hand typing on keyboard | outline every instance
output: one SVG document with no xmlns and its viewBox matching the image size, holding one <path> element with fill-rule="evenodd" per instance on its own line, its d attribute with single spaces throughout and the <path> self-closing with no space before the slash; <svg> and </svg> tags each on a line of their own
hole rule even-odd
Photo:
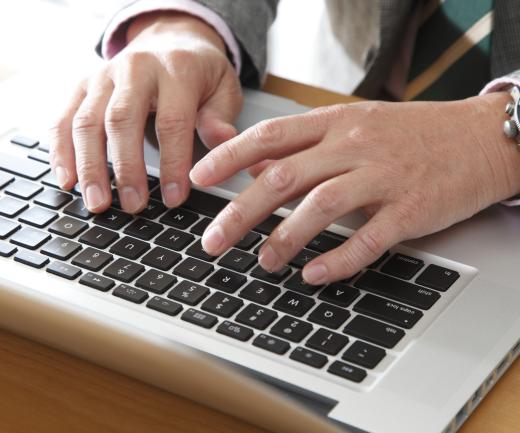
<svg viewBox="0 0 520 433">
<path fill-rule="evenodd" d="M 187 198 L 190 188 L 188 174 L 192 159 L 193 132 L 195 128 L 206 145 L 210 148 L 237 134 L 231 123 L 241 109 L 242 96 L 238 79 L 231 63 L 227 58 L 225 44 L 213 27 L 190 15 L 160 12 L 156 14 L 146 14 L 133 21 L 128 30 L 126 47 L 79 86 L 64 112 L 51 130 L 51 163 L 59 184 L 63 189 L 70 189 L 79 181 L 87 209 L 94 212 L 102 212 L 108 208 L 112 199 L 106 157 L 106 142 L 108 137 L 121 206 L 128 213 L 137 213 L 148 204 L 148 190 L 142 145 L 146 118 L 150 110 L 156 111 L 156 129 L 161 149 L 161 186 L 163 200 L 168 207 L 177 206 Z"/>
<path fill-rule="evenodd" d="M 206 229 L 202 241 L 203 248 L 210 254 L 220 255 L 279 207 L 299 196 L 306 196 L 293 213 L 277 225 L 259 251 L 259 261 L 262 267 L 270 272 L 278 272 L 320 232 L 343 215 L 356 209 L 362 209 L 369 219 L 350 239 L 308 262 L 303 269 L 303 277 L 308 283 L 318 285 L 351 276 L 377 259 L 392 246 L 404 240 L 430 234 L 471 216 L 489 205 L 518 193 L 520 154 L 500 132 L 498 122 L 489 123 L 508 101 L 507 94 L 496 93 L 460 101 L 435 103 L 429 102 L 398 103 L 370 102 L 321 108 L 302 115 L 289 116 L 262 122 L 216 148 L 193 168 L 190 175 L 193 182 L 206 187 L 220 183 L 242 169 L 253 167 L 258 175 L 255 182 L 227 206 Z"/>
</svg>

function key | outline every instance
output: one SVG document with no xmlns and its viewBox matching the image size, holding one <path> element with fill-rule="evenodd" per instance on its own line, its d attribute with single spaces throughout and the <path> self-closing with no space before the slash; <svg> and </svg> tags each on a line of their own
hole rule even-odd
<svg viewBox="0 0 520 433">
<path fill-rule="evenodd" d="M 135 283 L 137 287 L 159 294 L 163 294 L 177 282 L 176 278 L 170 275 L 154 269 L 150 269 L 138 279 Z"/>
<path fill-rule="evenodd" d="M 42 228 L 46 226 L 58 217 L 58 213 L 37 206 L 33 206 L 33 207 L 23 212 L 18 218 L 20 222 L 31 225 L 38 228 Z"/>
<path fill-rule="evenodd" d="M 150 249 L 150 245 L 147 243 L 131 237 L 125 236 L 118 241 L 110 247 L 110 252 L 132 260 L 136 260 L 149 249 Z"/>
<path fill-rule="evenodd" d="M 294 274 L 284 283 L 284 287 L 295 291 L 301 293 L 308 295 L 312 295 L 322 287 L 322 286 L 311 285 L 305 282 L 305 280 L 303 279 L 301 271 L 299 271 Z"/>
<path fill-rule="evenodd" d="M 21 263 L 38 269 L 42 268 L 49 262 L 48 258 L 37 253 L 25 250 L 19 250 L 14 257 L 14 260 Z"/>
<path fill-rule="evenodd" d="M 13 175 L 0 171 L 0 189 L 4 187 L 14 180 L 15 179 Z"/>
<path fill-rule="evenodd" d="M 290 359 L 291 359 L 315 368 L 321 368 L 328 362 L 328 358 L 324 355 L 318 353 L 301 347 L 296 347 L 290 355 Z"/>
<path fill-rule="evenodd" d="M 125 233 L 143 240 L 150 240 L 163 230 L 163 225 L 141 218 L 138 218 L 135 220 L 124 229 L 124 233 Z"/>
<path fill-rule="evenodd" d="M 233 272 L 226 269 L 220 269 L 212 275 L 205 283 L 209 286 L 228 293 L 233 293 L 239 289 L 247 280 L 247 279 L 244 275 Z"/>
<path fill-rule="evenodd" d="M 276 272 L 271 273 L 265 270 L 259 265 L 251 271 L 251 276 L 271 283 L 278 284 L 280 283 L 292 273 L 290 267 L 285 265 L 282 269 Z"/>
<path fill-rule="evenodd" d="M 267 305 L 281 293 L 280 288 L 270 284 L 256 280 L 252 280 L 239 294 L 239 296 L 249 300 L 263 305 Z"/>
<path fill-rule="evenodd" d="M 408 329 L 413 327 L 423 315 L 422 311 L 370 294 L 366 294 L 354 307 L 354 311 L 395 324 Z"/>
<path fill-rule="evenodd" d="M 219 333 L 238 340 L 242 341 L 246 341 L 250 339 L 254 334 L 252 330 L 242 325 L 237 324 L 226 320 L 218 326 L 217 331 Z"/>
<path fill-rule="evenodd" d="M 180 263 L 174 270 L 175 274 L 193 281 L 199 282 L 211 273 L 214 269 L 213 265 L 199 260 L 194 258 L 189 257 Z"/>
<path fill-rule="evenodd" d="M 104 249 L 107 247 L 120 237 L 116 232 L 114 232 L 109 230 L 98 226 L 94 226 L 81 235 L 79 241 L 86 244 L 97 248 Z"/>
<path fill-rule="evenodd" d="M 28 227 L 23 227 L 13 234 L 10 239 L 10 242 L 16 245 L 33 250 L 34 250 L 40 247 L 52 237 L 47 233 L 39 230 Z"/>
<path fill-rule="evenodd" d="M 131 261 L 124 259 L 121 258 L 117 259 L 105 269 L 103 273 L 110 278 L 114 278 L 123 282 L 128 283 L 135 279 L 139 275 L 144 272 L 145 268 L 141 265 Z"/>
<path fill-rule="evenodd" d="M 32 180 L 36 180 L 50 171 L 50 166 L 27 158 L 23 158 L 3 153 L 0 156 L 0 169 L 10 173 L 24 177 Z"/>
<path fill-rule="evenodd" d="M 170 250 L 160 247 L 155 247 L 142 258 L 141 263 L 161 270 L 166 271 L 170 269 L 183 257 L 179 254 Z"/>
<path fill-rule="evenodd" d="M 197 222 L 196 224 L 191 227 L 190 232 L 199 236 L 202 236 L 205 230 L 213 220 L 213 219 L 205 217 Z"/>
<path fill-rule="evenodd" d="M 236 248 L 246 251 L 250 250 L 253 247 L 262 239 L 261 235 L 252 231 L 250 231 L 236 244 L 235 245 Z"/>
<path fill-rule="evenodd" d="M 111 208 L 103 213 L 97 215 L 94 219 L 94 223 L 113 230 L 118 230 L 127 224 L 132 220 L 132 216 L 116 209 Z"/>
<path fill-rule="evenodd" d="M 315 302 L 313 298 L 307 297 L 291 291 L 286 291 L 273 305 L 273 309 L 279 310 L 292 315 L 300 317 L 304 315 L 308 310 L 314 306 Z"/>
<path fill-rule="evenodd" d="M 220 292 L 216 292 L 202 304 L 202 309 L 225 317 L 229 317 L 242 307 L 243 301 L 237 298 L 224 294 Z"/>
<path fill-rule="evenodd" d="M 146 300 L 149 296 L 147 292 L 135 288 L 125 284 L 121 284 L 113 290 L 112 294 L 115 296 L 134 303 L 140 304 Z"/>
<path fill-rule="evenodd" d="M 403 338 L 405 334 L 403 330 L 387 324 L 359 315 L 351 320 L 346 326 L 343 332 L 353 336 L 388 348 L 392 348 Z"/>
<path fill-rule="evenodd" d="M 289 316 L 283 316 L 279 321 L 275 323 L 270 332 L 275 335 L 295 342 L 299 342 L 307 335 L 311 332 L 313 328 L 312 325 L 299 319 L 294 318 Z"/>
<path fill-rule="evenodd" d="M 33 148 L 37 146 L 38 146 L 39 142 L 38 140 L 26 136 L 20 135 L 16 135 L 10 139 L 10 142 L 14 144 L 22 146 L 28 148 Z"/>
<path fill-rule="evenodd" d="M 155 296 L 150 299 L 146 305 L 149 308 L 156 311 L 166 314 L 170 316 L 175 316 L 180 313 L 183 309 L 181 305 L 177 303 L 163 298 L 158 296 Z"/>
<path fill-rule="evenodd" d="M 93 216 L 93 215 L 86 207 L 82 198 L 77 198 L 62 211 L 66 214 L 83 220 L 87 220 Z"/>
<path fill-rule="evenodd" d="M 170 228 L 157 237 L 154 242 L 157 244 L 170 249 L 178 251 L 182 250 L 188 245 L 193 242 L 195 238 L 193 235 L 171 228 Z"/>
<path fill-rule="evenodd" d="M 181 319 L 188 322 L 207 329 L 212 328 L 218 321 L 216 317 L 207 313 L 196 310 L 192 308 L 187 309 L 181 317 Z"/>
<path fill-rule="evenodd" d="M 77 278 L 82 273 L 80 269 L 67 263 L 57 261 L 53 261 L 46 269 L 47 272 L 52 274 L 69 280 L 73 280 Z"/>
<path fill-rule="evenodd" d="M 263 330 L 275 320 L 278 316 L 276 312 L 266 308 L 253 304 L 249 304 L 236 316 L 236 320 L 239 322 L 255 328 Z"/>
<path fill-rule="evenodd" d="M 51 209 L 55 210 L 59 209 L 72 200 L 73 196 L 65 192 L 53 189 L 47 189 L 41 193 L 34 199 L 34 203 Z"/>
<path fill-rule="evenodd" d="M 157 218 L 167 210 L 166 206 L 161 202 L 156 200 L 150 199 L 145 209 L 138 214 L 141 217 L 151 220 L 153 220 Z"/>
<path fill-rule="evenodd" d="M 19 224 L 14 221 L 8 220 L 4 218 L 0 217 L 0 239 L 4 239 L 11 235 L 12 234 L 21 227 L 20 224 Z"/>
<path fill-rule="evenodd" d="M 253 342 L 253 345 L 276 354 L 282 355 L 286 353 L 290 348 L 290 344 L 283 340 L 270 336 L 266 334 L 259 334 Z"/>
<path fill-rule="evenodd" d="M 183 203 L 183 207 L 210 217 L 214 218 L 230 201 L 217 196 L 193 189 L 192 189 L 189 196 L 185 202 Z"/>
<path fill-rule="evenodd" d="M 33 197 L 37 194 L 43 190 L 43 188 L 40 184 L 28 181 L 24 179 L 17 179 L 7 186 L 4 191 L 6 194 L 22 199 L 27 200 Z"/>
<path fill-rule="evenodd" d="M 218 264 L 229 269 L 239 272 L 245 273 L 256 263 L 257 257 L 254 255 L 238 249 L 231 249 L 228 253 L 219 260 Z"/>
<path fill-rule="evenodd" d="M 0 215 L 2 215 L 9 218 L 13 218 L 24 210 L 30 206 L 25 202 L 11 197 L 5 196 L 0 198 Z"/>
<path fill-rule="evenodd" d="M 53 233 L 70 238 L 76 237 L 80 233 L 87 229 L 89 225 L 85 222 L 68 216 L 63 216 L 49 227 L 48 230 Z"/>
<path fill-rule="evenodd" d="M 160 218 L 160 222 L 167 225 L 180 229 L 186 229 L 194 223 L 199 219 L 198 215 L 190 211 L 180 208 L 170 209 L 170 210 Z"/>
<path fill-rule="evenodd" d="M 424 262 L 422 260 L 402 254 L 396 254 L 390 258 L 381 269 L 381 272 L 401 278 L 406 279 L 410 279 L 424 266 Z"/>
<path fill-rule="evenodd" d="M 364 370 L 339 361 L 334 361 L 329 367 L 327 371 L 330 373 L 344 378 L 357 383 L 363 381 L 367 374 Z"/>
<path fill-rule="evenodd" d="M 87 272 L 80 278 L 79 283 L 88 287 L 105 292 L 109 291 L 115 284 L 113 280 L 107 278 L 100 275 L 95 274 L 91 272 Z"/>
<path fill-rule="evenodd" d="M 428 287 L 441 291 L 446 291 L 460 276 L 458 272 L 432 264 L 427 267 L 419 276 L 416 280 L 417 283 L 422 285 Z"/>
<path fill-rule="evenodd" d="M 9 257 L 14 254 L 17 250 L 18 249 L 14 246 L 2 241 L 0 241 L 0 257 Z"/>
<path fill-rule="evenodd" d="M 348 310 L 329 304 L 325 303 L 320 303 L 309 315 L 308 320 L 315 323 L 335 329 L 339 328 L 345 321 L 349 318 L 350 314 Z"/>
<path fill-rule="evenodd" d="M 202 247 L 201 241 L 200 239 L 195 242 L 186 250 L 186 254 L 193 257 L 209 262 L 214 262 L 217 258 L 217 256 L 213 256 L 206 253 L 204 249 Z"/>
<path fill-rule="evenodd" d="M 348 338 L 347 337 L 325 329 L 324 328 L 320 328 L 309 338 L 306 345 L 311 348 L 332 355 L 336 355 L 339 351 L 345 347 L 348 342 Z"/>
<path fill-rule="evenodd" d="M 342 244 L 347 238 L 334 234 L 330 232 L 320 232 L 306 247 L 319 253 L 324 253 L 336 248 Z"/>
<path fill-rule="evenodd" d="M 98 271 L 111 261 L 114 257 L 112 255 L 105 252 L 94 249 L 89 247 L 82 251 L 76 256 L 73 258 L 72 262 L 73 264 L 87 269 L 93 271 Z"/>
<path fill-rule="evenodd" d="M 375 368 L 379 363 L 386 355 L 386 351 L 383 349 L 369 344 L 361 341 L 355 341 L 345 352 L 342 357 L 345 361 L 349 361 L 367 368 Z"/>
<path fill-rule="evenodd" d="M 41 252 L 44 254 L 57 259 L 63 260 L 67 260 L 71 257 L 77 252 L 81 249 L 81 245 L 77 243 L 67 239 L 59 237 L 56 237 L 42 247 Z"/>
<path fill-rule="evenodd" d="M 290 264 L 298 268 L 302 268 L 308 263 L 319 255 L 317 252 L 307 249 L 303 249 L 291 260 Z"/>
<path fill-rule="evenodd" d="M 360 295 L 360 291 L 349 286 L 344 285 L 339 283 L 333 283 L 328 286 L 322 291 L 318 297 L 320 299 L 342 307 L 347 307 Z"/>
<path fill-rule="evenodd" d="M 180 301 L 189 305 L 193 306 L 197 304 L 208 295 L 210 291 L 207 287 L 187 281 L 182 281 L 169 292 L 168 297 L 172 299 Z"/>
</svg>

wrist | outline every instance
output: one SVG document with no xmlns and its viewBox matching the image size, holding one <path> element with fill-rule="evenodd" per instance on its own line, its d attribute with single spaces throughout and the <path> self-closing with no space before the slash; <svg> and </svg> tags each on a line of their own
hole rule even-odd
<svg viewBox="0 0 520 433">
<path fill-rule="evenodd" d="M 145 14 L 139 16 L 132 21 L 128 27 L 126 35 L 128 45 L 133 41 L 141 40 L 159 35 L 170 33 L 178 35 L 190 35 L 203 40 L 212 45 L 226 55 L 226 45 L 219 33 L 210 25 L 203 20 L 190 14 L 179 12 L 170 11 L 170 12 L 159 11 Z"/>
</svg>

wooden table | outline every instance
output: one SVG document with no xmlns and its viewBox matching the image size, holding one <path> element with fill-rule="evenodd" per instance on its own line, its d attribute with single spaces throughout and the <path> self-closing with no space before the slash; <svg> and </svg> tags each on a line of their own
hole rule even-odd
<svg viewBox="0 0 520 433">
<path fill-rule="evenodd" d="M 200 433 L 216 432 L 259 433 L 263 430 L 216 411 L 158 389 L 133 379 L 4 331 L 0 331 L 0 431 L 11 432 L 57 433 L 64 432 L 109 432 Z M 461 433 L 515 433 L 519 431 L 520 419 L 520 362 L 517 361 L 490 393 L 463 427 Z M 351 102 L 355 99 L 270 76 L 265 85 L 265 90 L 283 96 L 289 97 L 307 105 L 313 106 L 345 102 Z"/>
</svg>

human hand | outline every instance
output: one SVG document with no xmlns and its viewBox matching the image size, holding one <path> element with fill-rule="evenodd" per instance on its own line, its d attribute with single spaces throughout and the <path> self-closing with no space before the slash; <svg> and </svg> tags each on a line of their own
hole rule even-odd
<svg viewBox="0 0 520 433">
<path fill-rule="evenodd" d="M 216 31 L 201 20 L 186 14 L 148 14 L 133 22 L 128 31 L 128 46 L 79 86 L 65 110 L 50 131 L 52 166 L 61 188 L 71 189 L 78 180 L 88 209 L 94 212 L 102 212 L 111 204 L 110 182 L 106 166 L 106 142 L 109 141 L 116 182 L 122 207 L 126 212 L 135 213 L 147 206 L 148 194 L 143 149 L 145 122 L 150 111 L 156 111 L 155 125 L 160 148 L 160 177 L 163 200 L 168 207 L 175 207 L 185 200 L 190 188 L 188 174 L 192 164 L 192 150 L 195 127 L 206 146 L 211 148 L 236 135 L 236 130 L 231 124 L 241 109 L 242 97 L 240 85 L 233 67 L 227 58 L 225 45 Z"/>
<path fill-rule="evenodd" d="M 316 109 L 305 114 L 279 118 L 262 122 L 213 150 L 193 168 L 190 174 L 192 181 L 201 186 L 209 186 L 219 183 L 244 168 L 254 166 L 266 159 L 274 159 L 247 189 L 235 198 L 214 220 L 206 230 L 202 239 L 204 250 L 213 255 L 220 254 L 239 240 L 248 231 L 285 203 L 305 194 L 300 204 L 271 234 L 259 252 L 259 261 L 262 267 L 271 272 L 279 270 L 320 232 L 344 214 L 359 208 L 364 210 L 369 219 L 352 237 L 339 247 L 316 258 L 303 268 L 303 277 L 309 284 L 321 284 L 349 277 L 376 260 L 390 247 L 406 239 L 419 237 L 442 229 L 471 216 L 491 204 L 516 194 L 520 189 L 520 155 L 515 144 L 502 134 L 500 114 L 509 98 L 508 93 L 497 93 L 454 102 L 421 102 L 401 103 L 367 102 Z"/>
</svg>

